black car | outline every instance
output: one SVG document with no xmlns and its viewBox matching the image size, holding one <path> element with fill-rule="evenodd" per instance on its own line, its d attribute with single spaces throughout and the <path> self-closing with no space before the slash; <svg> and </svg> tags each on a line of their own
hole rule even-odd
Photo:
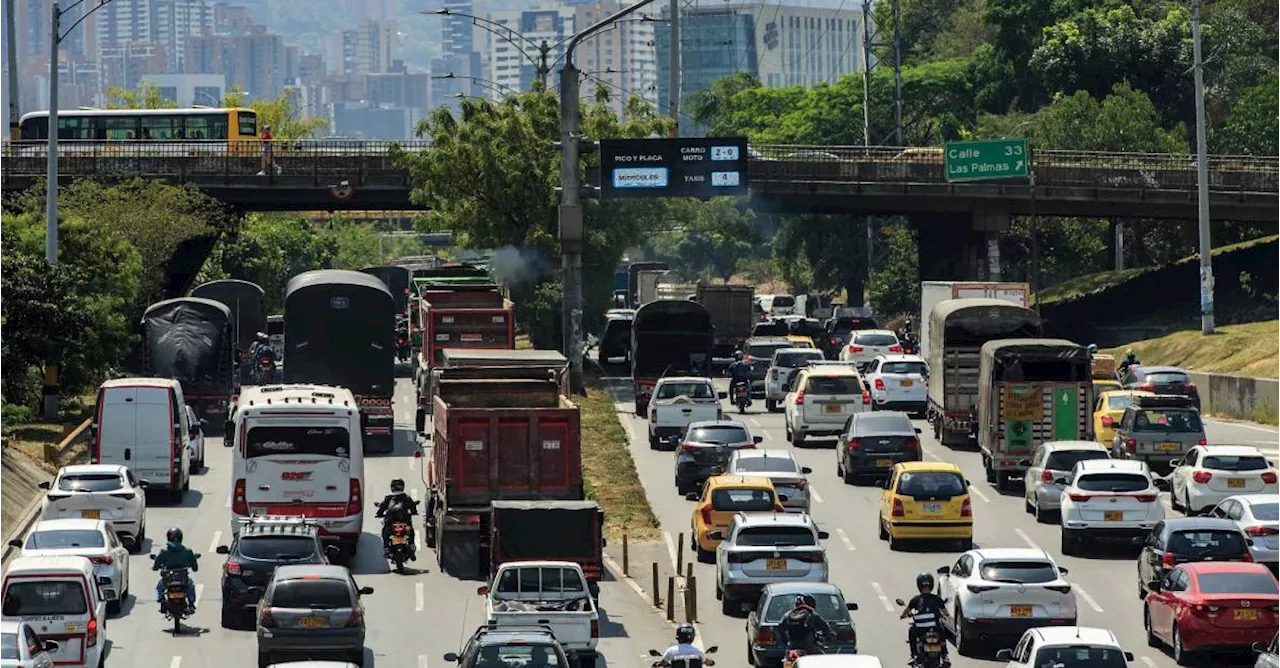
<svg viewBox="0 0 1280 668">
<path fill-rule="evenodd" d="M 1149 366 L 1137 365 L 1130 367 L 1120 381 L 1125 389 L 1151 392 L 1160 395 L 1176 395 L 1190 397 L 1193 401 L 1198 410 L 1201 406 L 1197 387 L 1192 382 L 1187 371 L 1178 367 L 1170 366 Z"/>
<path fill-rule="evenodd" d="M 872 318 L 855 316 L 843 316 L 829 319 L 824 323 L 823 333 L 817 343 L 829 359 L 834 360 L 839 359 L 840 350 L 849 342 L 852 332 L 869 329 L 877 329 L 878 325 Z"/>
<path fill-rule="evenodd" d="M 1145 540 L 1137 562 L 1138 588 L 1140 598 L 1146 599 L 1147 583 L 1163 580 L 1168 571 L 1180 564 L 1207 561 L 1243 562 L 1251 560 L 1250 541 L 1234 521 L 1221 518 L 1207 518 L 1188 517 L 1163 520 L 1155 526 Z"/>
<path fill-rule="evenodd" d="M 630 355 L 633 317 L 620 315 L 609 317 L 606 321 L 598 346 L 598 360 L 602 367 L 608 365 L 611 359 L 621 358 L 627 362 Z"/>
<path fill-rule="evenodd" d="M 324 547 L 319 538 L 319 531 L 315 523 L 299 518 L 254 518 L 245 522 L 230 546 L 217 546 L 217 553 L 227 555 L 221 582 L 222 599 L 221 623 L 224 628 L 251 627 L 256 615 L 256 607 L 277 567 L 284 565 L 328 564 L 330 556 L 336 554 L 337 546 Z"/>
<path fill-rule="evenodd" d="M 920 429 L 913 427 L 907 413 L 894 411 L 857 412 L 850 417 L 837 444 L 837 472 L 847 484 L 854 484 L 859 476 L 875 478 L 887 477 L 896 463 L 923 460 L 919 437 Z"/>
<path fill-rule="evenodd" d="M 443 658 L 446 662 L 456 663 L 462 668 L 487 668 L 491 666 L 537 666 L 541 668 L 569 668 L 570 662 L 563 650 L 547 627 L 507 627 L 493 628 L 483 625 L 474 633 L 460 653 L 446 653 Z"/>
<path fill-rule="evenodd" d="M 741 448 L 752 448 L 763 441 L 762 437 L 753 437 L 744 423 L 728 420 L 695 422 L 690 424 L 680 447 L 675 450 L 675 484 L 681 496 L 699 490 L 708 478 L 722 473 L 734 451 Z"/>
</svg>

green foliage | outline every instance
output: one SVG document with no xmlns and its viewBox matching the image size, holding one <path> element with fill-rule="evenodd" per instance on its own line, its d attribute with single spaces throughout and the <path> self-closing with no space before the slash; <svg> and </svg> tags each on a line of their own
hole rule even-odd
<svg viewBox="0 0 1280 668">
<path fill-rule="evenodd" d="M 916 231 L 908 225 L 898 221 L 880 227 L 879 236 L 886 251 L 886 258 L 882 266 L 872 273 L 868 286 L 868 296 L 877 314 L 919 313 L 919 274 Z"/>
<path fill-rule="evenodd" d="M 867 273 L 866 218 L 861 216 L 805 214 L 780 216 L 781 222 L 778 233 L 776 251 L 783 275 L 797 292 L 801 291 L 838 292 L 845 289 L 850 303 L 862 304 Z M 800 266 L 789 268 L 793 264 Z"/>
<path fill-rule="evenodd" d="M 251 214 L 240 227 L 237 235 L 216 245 L 196 282 L 230 278 L 250 281 L 264 288 L 269 312 L 278 313 L 282 311 L 285 286 L 291 277 L 309 270 L 335 268 L 334 260 L 339 255 L 339 244 L 334 236 L 317 229 L 308 221 L 299 217 Z"/>
<path fill-rule="evenodd" d="M 747 202 L 728 198 L 715 198 L 707 202 L 692 202 L 672 203 L 684 209 L 681 213 L 687 217 L 683 228 L 672 235 L 672 253 L 678 260 L 678 266 L 682 266 L 703 281 L 716 277 L 727 283 L 745 261 L 755 255 L 757 244 L 755 225 L 756 215 Z"/>
<path fill-rule="evenodd" d="M 1060 96 L 1036 115 L 1031 134 L 1038 148 L 1088 151 L 1122 151 L 1164 153 L 1186 153 L 1185 130 L 1182 126 L 1170 131 L 1162 128 L 1151 100 L 1143 93 L 1122 83 L 1115 85 L 1110 94 L 1100 102 L 1083 90 L 1067 96 Z"/>
<path fill-rule="evenodd" d="M 147 80 L 143 80 L 139 89 L 130 89 L 113 85 L 106 89 L 107 109 L 158 109 L 177 108 L 177 103 L 163 96 L 154 82 Z"/>
<path fill-rule="evenodd" d="M 1277 138 L 1277 119 L 1280 115 L 1277 104 L 1280 94 L 1276 73 L 1272 71 L 1266 81 L 1248 90 L 1232 109 L 1223 128 L 1212 137 L 1211 146 L 1214 153 L 1274 156 L 1280 154 Z"/>
</svg>

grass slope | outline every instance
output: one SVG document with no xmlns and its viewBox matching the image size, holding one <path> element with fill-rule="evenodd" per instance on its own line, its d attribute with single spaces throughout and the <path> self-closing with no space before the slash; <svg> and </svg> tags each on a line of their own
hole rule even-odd
<svg viewBox="0 0 1280 668">
<path fill-rule="evenodd" d="M 1278 336 L 1280 321 L 1267 321 L 1220 327 L 1215 335 L 1205 337 L 1196 330 L 1179 331 L 1160 338 L 1137 342 L 1105 351 L 1116 355 L 1117 360 L 1123 356 L 1125 349 L 1132 348 L 1137 352 L 1140 360 L 1146 364 L 1173 365 L 1196 371 L 1276 379 L 1280 374 L 1280 340 Z"/>
<path fill-rule="evenodd" d="M 653 513 L 628 448 L 628 438 L 619 420 L 613 400 L 599 379 L 587 376 L 587 396 L 577 398 L 581 409 L 581 428 L 583 471 L 588 497 L 598 502 L 604 510 L 606 537 L 617 540 L 625 532 L 631 541 L 660 540 L 659 521 Z"/>
</svg>

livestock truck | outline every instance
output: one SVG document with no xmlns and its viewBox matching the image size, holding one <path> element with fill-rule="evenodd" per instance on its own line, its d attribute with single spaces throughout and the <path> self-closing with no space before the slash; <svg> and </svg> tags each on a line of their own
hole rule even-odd
<svg viewBox="0 0 1280 668">
<path fill-rule="evenodd" d="M 919 354 L 927 360 L 929 356 L 930 333 L 927 329 L 931 312 L 938 303 L 948 300 L 976 298 L 996 299 L 1010 302 L 1025 307 L 1030 305 L 1030 290 L 1027 283 L 1005 282 L 960 282 L 926 281 L 921 283 L 921 314 L 917 324 L 919 328 Z"/>
<path fill-rule="evenodd" d="M 224 423 L 230 397 L 236 385 L 235 373 L 236 363 L 232 313 L 223 303 L 205 298 L 186 297 L 166 300 L 150 305 L 142 316 L 142 363 L 144 376 L 175 379 L 181 384 L 185 401 L 194 409 L 198 417 L 207 420 L 214 430 Z"/>
<path fill-rule="evenodd" d="M 708 377 L 710 373 L 713 332 L 710 314 L 700 303 L 684 300 L 650 302 L 640 307 L 632 318 L 632 377 L 635 396 L 635 415 L 647 417 L 650 398 L 657 382 L 661 377 L 683 375 Z"/>
<path fill-rule="evenodd" d="M 750 336 L 756 320 L 753 310 L 754 298 L 754 289 L 748 286 L 728 285 L 699 285 L 696 291 L 696 301 L 706 309 L 710 316 L 713 329 L 713 359 L 732 359 L 734 351 L 740 348 Z"/>
</svg>

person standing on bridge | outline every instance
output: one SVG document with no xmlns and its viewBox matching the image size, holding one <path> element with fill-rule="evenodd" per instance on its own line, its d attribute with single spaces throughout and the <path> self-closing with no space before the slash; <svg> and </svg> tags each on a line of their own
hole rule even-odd
<svg viewBox="0 0 1280 668">
<path fill-rule="evenodd" d="M 281 168 L 273 163 L 273 137 L 270 125 L 264 125 L 260 138 L 262 143 L 261 164 L 261 170 L 256 174 L 259 176 L 265 176 L 268 170 L 274 168 L 276 174 L 280 174 Z"/>
</svg>

